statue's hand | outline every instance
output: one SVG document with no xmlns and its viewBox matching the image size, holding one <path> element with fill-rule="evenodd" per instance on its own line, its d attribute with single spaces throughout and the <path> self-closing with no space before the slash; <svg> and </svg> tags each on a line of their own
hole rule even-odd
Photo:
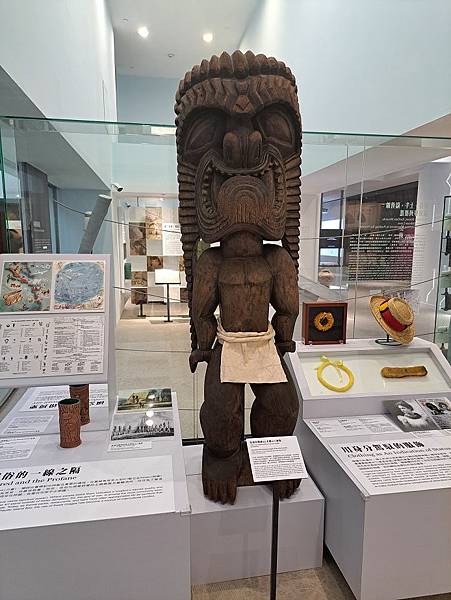
<svg viewBox="0 0 451 600">
<path fill-rule="evenodd" d="M 280 342 L 276 343 L 276 346 L 279 351 L 281 355 L 283 355 L 288 352 L 290 353 L 296 351 L 296 345 L 295 341 L 291 340 L 292 341 Z"/>
<path fill-rule="evenodd" d="M 189 359 L 190 369 L 193 374 L 196 369 L 199 362 L 204 362 L 204 361 L 208 363 L 210 359 L 212 351 L 210 350 L 205 351 L 197 349 L 191 352 Z"/>
</svg>

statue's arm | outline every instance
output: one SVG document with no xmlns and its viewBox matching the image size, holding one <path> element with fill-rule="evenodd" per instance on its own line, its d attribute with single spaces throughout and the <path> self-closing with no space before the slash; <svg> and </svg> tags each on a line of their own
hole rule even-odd
<svg viewBox="0 0 451 600">
<path fill-rule="evenodd" d="M 193 281 L 193 290 L 191 314 L 196 332 L 198 347 L 191 353 L 190 360 L 191 371 L 194 372 L 198 362 L 210 360 L 211 350 L 216 337 L 217 327 L 217 323 L 214 313 L 219 303 L 218 280 L 218 276 L 221 259 L 221 254 L 219 248 L 211 248 L 203 252 L 196 265 Z"/>
<path fill-rule="evenodd" d="M 264 246 L 265 257 L 271 269 L 273 276 L 273 281 L 270 301 L 275 311 L 274 315 L 271 322 L 275 331 L 275 341 L 276 345 L 282 354 L 286 352 L 295 352 L 295 343 L 292 339 L 296 320 L 299 312 L 299 297 L 297 272 L 292 259 L 287 251 L 283 247 L 268 244 Z"/>
</svg>

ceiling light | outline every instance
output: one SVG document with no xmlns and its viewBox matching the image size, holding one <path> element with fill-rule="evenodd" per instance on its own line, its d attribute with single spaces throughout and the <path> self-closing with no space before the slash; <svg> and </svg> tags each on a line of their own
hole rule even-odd
<svg viewBox="0 0 451 600">
<path fill-rule="evenodd" d="M 204 33 L 202 37 L 205 43 L 211 43 L 213 39 L 213 34 L 210 32 L 206 32 L 208 33 Z"/>
<path fill-rule="evenodd" d="M 137 29 L 137 33 L 143 38 L 146 39 L 149 35 L 149 31 L 147 27 L 148 26 L 142 26 Z"/>
</svg>

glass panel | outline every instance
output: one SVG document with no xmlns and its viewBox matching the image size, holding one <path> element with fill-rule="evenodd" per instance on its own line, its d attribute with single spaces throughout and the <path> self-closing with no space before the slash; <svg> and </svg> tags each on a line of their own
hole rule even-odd
<svg viewBox="0 0 451 600">
<path fill-rule="evenodd" d="M 190 339 L 185 274 L 179 243 L 175 130 L 173 126 L 85 121 L 0 118 L 1 152 L 2 225 L 5 245 L 12 251 L 77 253 L 90 215 L 99 196 L 112 195 L 112 202 L 94 247 L 94 252 L 113 254 L 113 270 L 117 388 L 123 390 L 169 386 L 178 394 L 184 438 L 203 436 L 198 414 L 202 401 L 205 364 L 200 364 L 194 377 L 189 370 Z M 437 343 L 447 353 L 449 324 L 447 305 L 451 287 L 448 283 L 449 257 L 447 220 L 443 226 L 442 214 L 450 214 L 451 139 L 446 138 L 303 132 L 300 244 L 300 303 L 320 299 L 348 301 L 348 337 L 379 337 L 382 332 L 367 307 L 370 295 L 387 291 L 406 295 L 415 307 L 418 334 Z M 162 269 L 177 275 L 179 282 L 169 285 L 169 309 L 172 322 L 168 322 L 168 286 L 156 283 L 155 272 Z M 245 411 L 248 432 L 252 393 L 247 391 Z M 300 319 L 295 334 L 300 339 Z"/>
</svg>

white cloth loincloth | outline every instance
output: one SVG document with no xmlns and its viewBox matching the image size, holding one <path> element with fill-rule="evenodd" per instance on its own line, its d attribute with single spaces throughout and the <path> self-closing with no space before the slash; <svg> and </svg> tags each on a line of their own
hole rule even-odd
<svg viewBox="0 0 451 600">
<path fill-rule="evenodd" d="M 226 332 L 218 321 L 217 338 L 222 345 L 220 378 L 222 383 L 228 382 L 235 383 L 279 383 L 287 381 L 274 341 L 275 331 L 269 322 L 267 332 Z"/>
</svg>

